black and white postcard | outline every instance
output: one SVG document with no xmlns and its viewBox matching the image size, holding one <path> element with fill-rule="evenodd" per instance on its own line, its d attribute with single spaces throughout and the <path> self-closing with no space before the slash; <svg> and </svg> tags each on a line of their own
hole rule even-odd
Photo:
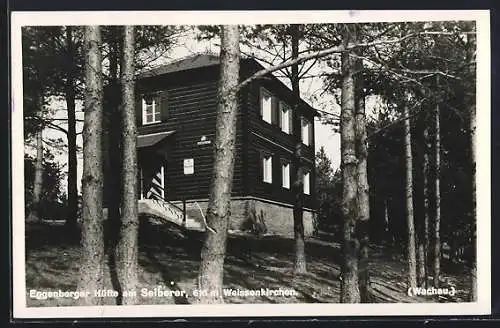
<svg viewBox="0 0 500 328">
<path fill-rule="evenodd" d="M 205 317 L 217 316 L 458 315 L 490 314 L 490 16 L 488 11 L 302 11 L 12 12 L 12 226 L 14 318 Z"/>
</svg>

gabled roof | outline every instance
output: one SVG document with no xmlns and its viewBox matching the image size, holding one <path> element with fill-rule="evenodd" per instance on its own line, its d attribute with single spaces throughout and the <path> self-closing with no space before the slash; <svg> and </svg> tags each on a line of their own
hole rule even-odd
<svg viewBox="0 0 500 328">
<path fill-rule="evenodd" d="M 215 65 L 218 65 L 220 61 L 218 56 L 210 54 L 196 54 L 191 56 L 182 58 L 167 64 L 163 65 L 157 67 L 142 73 L 138 74 L 137 78 L 143 78 L 166 74 L 181 71 L 199 68 Z"/>
<path fill-rule="evenodd" d="M 182 71 L 207 67 L 220 64 L 219 56 L 212 54 L 201 53 L 186 57 L 185 57 L 167 64 L 162 65 L 137 75 L 139 79 L 151 77 Z M 264 68 L 258 61 L 250 57 L 242 57 L 241 60 L 251 61 L 259 70 Z M 315 116 L 320 116 L 319 112 L 301 98 L 301 102 L 313 111 Z M 290 88 L 272 74 L 274 79 L 280 83 L 285 88 L 291 92 Z"/>
</svg>

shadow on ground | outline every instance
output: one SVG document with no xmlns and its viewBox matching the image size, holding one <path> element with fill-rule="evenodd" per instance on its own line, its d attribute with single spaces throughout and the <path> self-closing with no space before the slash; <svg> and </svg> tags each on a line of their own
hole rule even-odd
<svg viewBox="0 0 500 328">
<path fill-rule="evenodd" d="M 293 296 L 237 296 L 225 297 L 226 303 L 339 303 L 340 287 L 340 270 L 341 256 L 339 244 L 315 239 L 307 240 L 306 249 L 308 264 L 308 273 L 297 277 L 292 273 L 294 240 L 270 236 L 260 237 L 252 235 L 230 235 L 228 239 L 227 252 L 224 268 L 224 287 L 241 290 L 280 289 L 294 290 L 298 293 Z M 142 224 L 140 231 L 139 277 L 140 287 L 151 289 L 158 286 L 172 290 L 185 291 L 188 297 L 140 297 L 141 304 L 191 304 L 199 267 L 202 233 L 196 232 L 187 232 L 173 225 L 160 225 Z M 45 290 L 75 290 L 77 286 L 80 253 L 78 237 L 65 235 L 64 227 L 56 226 L 37 225 L 27 228 L 26 241 L 26 273 L 27 295 L 30 289 Z M 430 302 L 443 301 L 429 298 L 409 298 L 406 293 L 406 267 L 404 261 L 387 255 L 382 249 L 374 248 L 371 253 L 371 282 L 376 302 Z M 29 306 L 57 306 L 76 305 L 77 301 L 72 299 L 54 300 L 38 300 L 27 297 Z M 454 284 L 461 295 L 465 297 L 468 287 L 460 276 L 449 276 L 447 283 Z M 112 288 L 109 270 L 106 270 L 104 280 L 107 287 Z M 115 299 L 107 299 L 105 304 L 117 304 Z M 462 301 L 467 298 L 459 297 L 445 301 Z"/>
</svg>

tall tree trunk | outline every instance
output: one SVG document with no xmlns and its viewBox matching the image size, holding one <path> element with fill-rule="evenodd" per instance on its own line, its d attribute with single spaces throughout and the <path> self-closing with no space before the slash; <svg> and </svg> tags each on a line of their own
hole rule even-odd
<svg viewBox="0 0 500 328">
<path fill-rule="evenodd" d="M 303 274 L 307 272 L 306 262 L 304 234 L 303 213 L 303 203 L 304 199 L 303 188 L 303 170 L 301 161 L 302 153 L 301 126 L 300 103 L 300 82 L 299 77 L 298 64 L 291 66 L 292 92 L 294 97 L 293 124 L 293 132 L 295 143 L 295 148 L 293 162 L 293 167 L 295 171 L 295 178 L 292 186 L 293 190 L 294 200 L 293 214 L 294 224 L 295 254 L 294 270 L 295 274 Z M 300 26 L 293 23 L 290 27 L 292 54 L 292 60 L 298 57 L 299 53 L 299 40 Z"/>
<path fill-rule="evenodd" d="M 121 46 L 122 41 L 120 36 L 123 31 L 121 26 L 116 26 L 111 28 L 112 34 L 110 38 L 110 52 L 109 56 L 110 64 L 110 76 L 108 104 L 110 109 L 106 111 L 105 117 L 107 136 L 107 151 L 105 155 L 107 164 L 106 187 L 106 194 L 108 213 L 108 218 L 109 236 L 108 241 L 110 249 L 114 249 L 117 245 L 120 222 L 120 208 L 122 201 L 121 196 L 123 192 L 121 183 L 122 177 L 122 166 L 124 162 L 122 158 L 122 150 L 121 127 L 123 123 L 119 108 L 121 103 L 119 85 L 119 67 L 120 65 L 119 54 L 122 53 Z M 110 252 L 111 261 L 112 263 L 114 254 Z"/>
<path fill-rule="evenodd" d="M 121 225 L 121 217 L 120 208 L 122 204 L 122 197 L 124 192 L 122 184 L 122 174 L 123 166 L 127 164 L 123 159 L 122 144 L 122 129 L 125 123 L 123 120 L 123 111 L 120 111 L 121 104 L 124 100 L 121 96 L 119 76 L 120 57 L 123 40 L 123 33 L 122 26 L 109 27 L 110 31 L 109 44 L 110 49 L 109 56 L 109 72 L 110 80 L 108 85 L 106 97 L 107 101 L 107 109 L 104 114 L 105 131 L 106 131 L 104 143 L 106 147 L 106 152 L 103 159 L 105 164 L 105 195 L 107 211 L 107 217 L 105 235 L 107 255 L 112 285 L 118 292 L 123 292 L 118 272 L 120 263 L 116 260 L 119 252 L 119 244 Z M 121 293 L 116 300 L 118 304 L 122 304 L 124 300 Z M 133 302 L 135 300 L 127 300 Z"/>
<path fill-rule="evenodd" d="M 385 228 L 384 226 L 385 237 L 386 241 L 392 245 L 393 245 L 392 238 L 392 231 L 390 227 L 391 223 L 389 218 L 388 207 L 388 199 L 385 199 L 384 202 L 384 222 Z"/>
<path fill-rule="evenodd" d="M 418 242 L 417 253 L 417 266 L 418 270 L 417 271 L 418 273 L 417 278 L 418 286 L 424 286 L 426 278 L 425 261 L 425 250 L 423 238 L 423 228 L 420 228 L 421 232 L 420 233 L 420 237 L 417 238 Z"/>
<path fill-rule="evenodd" d="M 359 242 L 356 230 L 356 224 L 358 211 L 357 204 L 357 166 L 356 147 L 355 118 L 356 98 L 355 96 L 356 90 L 354 74 L 356 67 L 356 61 L 352 55 L 348 52 L 342 52 L 342 85 L 341 108 L 341 120 L 340 124 L 341 134 L 341 153 L 342 183 L 343 187 L 342 194 L 343 233 L 343 259 L 342 272 L 341 295 L 340 299 L 341 303 L 360 303 L 360 295 L 358 279 L 358 260 Z M 345 24 L 344 43 L 349 47 L 356 43 L 355 27 L 350 24 Z"/>
<path fill-rule="evenodd" d="M 238 83 L 239 73 L 239 30 L 237 25 L 226 25 L 222 27 L 220 60 L 221 66 L 218 99 L 218 105 L 216 127 L 216 135 L 214 145 L 214 162 L 207 215 L 207 224 L 210 229 L 206 231 L 201 253 L 201 260 L 199 274 L 199 290 L 208 292 L 199 296 L 197 301 L 201 303 L 224 303 L 222 292 L 223 282 L 223 267 L 226 250 L 227 234 L 233 175 L 234 170 L 236 127 L 238 104 L 237 94 L 234 90 Z"/>
<path fill-rule="evenodd" d="M 104 269 L 103 218 L 102 208 L 103 184 L 102 151 L 102 122 L 103 116 L 102 91 L 102 74 L 100 46 L 101 42 L 100 26 L 85 26 L 85 54 L 86 58 L 85 69 L 85 82 L 86 86 L 84 128 L 83 133 L 83 170 L 82 185 L 83 207 L 82 211 L 83 219 L 81 242 L 81 250 L 79 290 L 87 290 L 91 292 L 90 297 L 79 298 L 82 305 L 100 305 L 103 298 L 94 297 L 93 291 L 103 288 Z"/>
<path fill-rule="evenodd" d="M 76 99 L 75 84 L 75 72 L 74 63 L 76 55 L 74 49 L 72 27 L 67 25 L 66 30 L 67 54 L 66 80 L 65 95 L 67 107 L 68 123 L 68 131 L 67 135 L 68 141 L 68 175 L 67 179 L 68 207 L 66 223 L 67 227 L 73 232 L 77 226 L 78 204 L 77 175 L 77 154 L 76 131 L 76 122 L 75 103 Z"/>
<path fill-rule="evenodd" d="M 27 223 L 33 223 L 37 222 L 41 220 L 41 198 L 43 186 L 43 149 L 42 130 L 41 126 L 36 133 L 36 154 L 35 166 L 33 191 L 32 200 L 32 205 L 30 211 L 26 220 Z"/>
<path fill-rule="evenodd" d="M 472 98 L 470 108 L 469 135 L 470 148 L 471 184 L 471 194 L 472 200 L 471 204 L 472 226 L 473 230 L 471 244 L 472 242 L 473 253 L 471 267 L 471 292 L 470 300 L 473 302 L 477 301 L 478 297 L 477 284 L 477 220 L 476 197 L 476 109 L 475 98 Z M 468 62 L 475 60 L 476 43 L 474 34 L 470 34 L 468 37 Z M 476 67 L 475 65 L 471 68 L 474 77 L 476 73 Z"/>
<path fill-rule="evenodd" d="M 433 283 L 434 287 L 438 288 L 439 286 L 441 251 L 440 229 L 441 211 L 440 181 L 440 121 L 439 106 L 437 104 L 434 112 L 435 120 L 435 170 L 435 211 L 434 234 L 434 270 Z"/>
<path fill-rule="evenodd" d="M 471 294 L 470 298 L 472 302 L 476 302 L 478 298 L 477 281 L 477 232 L 476 197 L 476 159 L 476 114 L 475 105 L 473 105 L 470 110 L 470 132 L 471 154 L 471 166 L 472 172 L 471 176 L 472 192 L 472 205 L 473 231 L 471 243 L 473 248 L 473 254 L 471 266 Z"/>
<path fill-rule="evenodd" d="M 412 163 L 413 159 L 411 145 L 411 127 L 409 115 L 409 108 L 405 104 L 403 116 L 408 118 L 404 120 L 404 137 L 405 159 L 406 172 L 405 183 L 406 214 L 408 237 L 407 253 L 408 269 L 409 287 L 413 288 L 417 287 L 416 247 L 414 219 L 413 202 L 413 167 Z"/>
<path fill-rule="evenodd" d="M 416 192 L 420 192 L 415 197 L 418 201 L 422 196 L 423 210 L 416 216 L 415 221 L 417 232 L 416 240 L 417 244 L 417 270 L 418 274 L 417 279 L 418 286 L 427 286 L 427 244 L 426 244 L 428 236 L 428 201 L 427 197 L 428 181 L 427 173 L 428 171 L 427 135 L 428 134 L 427 125 L 425 121 L 426 115 L 420 115 L 417 121 L 414 138 L 417 148 L 422 151 L 417 153 L 421 156 L 416 158 L 416 162 L 415 171 L 421 171 L 421 178 L 419 172 L 414 175 L 415 180 L 422 179 L 421 189 L 416 190 Z"/>
<path fill-rule="evenodd" d="M 429 176 L 430 172 L 429 167 L 429 155 L 428 153 L 431 148 L 428 130 L 428 125 L 424 122 L 425 126 L 423 131 L 424 145 L 423 178 L 423 185 L 424 207 L 424 216 L 423 239 L 423 254 L 424 258 L 423 262 L 424 266 L 424 278 L 425 276 L 424 284 L 426 288 L 428 284 L 427 278 L 429 273 L 428 271 L 429 233 L 430 202 L 429 199 Z"/>
<path fill-rule="evenodd" d="M 123 196 L 122 215 L 118 245 L 117 249 L 118 265 L 118 274 L 122 291 L 136 291 L 138 284 L 138 229 L 139 225 L 137 196 L 137 154 L 136 145 L 137 131 L 135 110 L 134 81 L 134 74 L 135 32 L 133 26 L 124 26 L 123 56 L 121 74 L 122 102 L 121 108 L 123 125 L 122 129 L 123 149 Z M 122 298 L 122 304 L 137 304 L 137 297 L 130 293 L 130 296 Z"/>
<path fill-rule="evenodd" d="M 370 216 L 369 195 L 369 189 L 367 168 L 368 146 L 367 142 L 366 121 L 363 71 L 363 63 L 361 59 L 357 59 L 357 65 L 355 81 L 356 85 L 356 111 L 355 122 L 357 165 L 357 197 L 358 213 L 356 227 L 358 238 L 360 245 L 358 270 L 360 294 L 360 300 L 363 304 L 371 302 L 371 298 L 369 288 L 369 220 Z"/>
</svg>

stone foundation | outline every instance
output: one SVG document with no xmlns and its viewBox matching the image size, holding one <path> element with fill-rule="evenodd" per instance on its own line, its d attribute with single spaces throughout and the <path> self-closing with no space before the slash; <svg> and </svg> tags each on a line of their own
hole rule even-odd
<svg viewBox="0 0 500 328">
<path fill-rule="evenodd" d="M 294 237 L 293 226 L 293 207 L 260 199 L 246 198 L 244 199 L 233 199 L 231 202 L 231 217 L 229 225 L 229 230 L 245 231 L 249 231 L 256 228 L 262 233 L 273 234 L 290 238 Z M 313 233 L 313 222 L 314 212 L 305 209 L 303 212 L 304 232 L 306 237 L 310 237 Z M 186 211 L 188 216 L 201 219 L 201 214 L 199 209 L 195 202 L 186 201 Z M 198 203 L 205 215 L 208 201 L 199 201 Z M 173 203 L 182 208 L 182 202 L 173 202 Z"/>
</svg>

